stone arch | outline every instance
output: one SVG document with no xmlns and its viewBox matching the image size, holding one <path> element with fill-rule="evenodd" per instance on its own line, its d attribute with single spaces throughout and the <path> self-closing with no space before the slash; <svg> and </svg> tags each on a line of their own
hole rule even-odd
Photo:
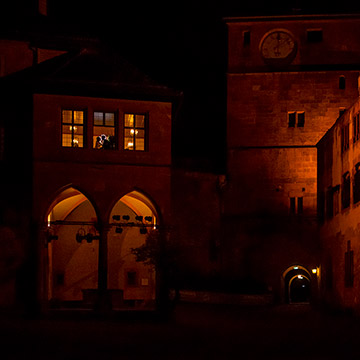
<svg viewBox="0 0 360 360">
<path fill-rule="evenodd" d="M 157 228 L 161 222 L 161 215 L 156 205 L 153 200 L 142 192 L 136 189 L 129 192 L 116 201 L 109 215 L 109 222 L 110 226 L 107 238 L 108 242 L 108 289 L 113 292 L 113 308 L 120 307 L 124 305 L 133 306 L 147 306 L 153 305 L 155 298 L 155 290 L 156 286 L 155 275 L 155 269 L 151 266 L 136 262 L 135 257 L 131 252 L 131 248 L 137 248 L 145 243 L 147 235 L 151 229 Z"/>
<path fill-rule="evenodd" d="M 46 238 L 47 247 L 46 260 L 46 298 L 53 304 L 60 306 L 83 306 L 84 292 L 88 289 L 97 289 L 98 283 L 99 233 L 98 215 L 94 205 L 84 193 L 72 186 L 67 186 L 59 190 L 50 205 L 45 216 Z"/>
<path fill-rule="evenodd" d="M 306 303 L 310 302 L 311 292 L 311 288 L 312 278 L 311 273 L 305 266 L 299 265 L 292 265 L 285 270 L 282 275 L 282 283 L 284 298 L 284 302 L 289 303 Z"/>
</svg>

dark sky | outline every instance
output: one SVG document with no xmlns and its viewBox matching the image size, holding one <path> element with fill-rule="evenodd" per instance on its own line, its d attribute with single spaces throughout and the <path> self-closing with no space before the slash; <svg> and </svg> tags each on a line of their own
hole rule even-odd
<svg viewBox="0 0 360 360">
<path fill-rule="evenodd" d="M 202 0 L 166 1 L 114 1 L 102 0 L 96 2 L 87 0 L 49 0 L 49 16 L 64 24 L 68 24 L 89 33 L 100 37 L 102 41 L 132 62 L 153 79 L 167 86 L 183 91 L 184 99 L 181 115 L 174 127 L 176 135 L 174 139 L 175 154 L 181 157 L 199 158 L 205 168 L 209 162 L 222 171 L 224 166 L 226 123 L 226 89 L 225 84 L 227 43 L 225 25 L 222 19 L 227 16 L 265 15 L 297 13 L 347 13 L 360 12 L 360 5 L 355 5 L 350 1 L 335 2 L 331 1 L 302 1 L 298 0 L 280 1 Z"/>
</svg>

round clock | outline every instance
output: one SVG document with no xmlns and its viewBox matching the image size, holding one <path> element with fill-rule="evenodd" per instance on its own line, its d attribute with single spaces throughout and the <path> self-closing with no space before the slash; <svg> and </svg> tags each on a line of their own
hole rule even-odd
<svg viewBox="0 0 360 360">
<path fill-rule="evenodd" d="M 291 63 L 294 59 L 296 55 L 297 49 L 297 45 L 295 40 L 293 36 L 289 31 L 282 29 L 278 29 L 269 32 L 264 36 L 260 43 L 260 51 L 261 55 L 266 63 L 270 65 L 279 66 L 287 65 Z"/>
</svg>

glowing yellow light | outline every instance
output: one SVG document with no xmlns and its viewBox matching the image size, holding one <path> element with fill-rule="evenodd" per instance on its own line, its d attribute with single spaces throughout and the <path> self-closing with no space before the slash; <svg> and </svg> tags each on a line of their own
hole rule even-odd
<svg viewBox="0 0 360 360">
<path fill-rule="evenodd" d="M 48 220 L 47 226 L 50 227 L 51 225 L 51 216 L 49 213 L 48 217 L 47 221 Z"/>
<path fill-rule="evenodd" d="M 128 142 L 128 147 L 133 147 L 133 142 Z"/>
<path fill-rule="evenodd" d="M 315 267 L 313 270 L 312 268 L 312 273 L 315 274 L 317 273 L 317 269 Z"/>
<path fill-rule="evenodd" d="M 303 279 L 303 276 L 299 275 L 298 274 L 298 279 Z"/>
</svg>

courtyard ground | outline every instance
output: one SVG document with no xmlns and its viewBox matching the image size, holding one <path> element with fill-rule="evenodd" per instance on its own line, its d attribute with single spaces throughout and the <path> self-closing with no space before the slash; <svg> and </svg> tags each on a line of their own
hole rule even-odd
<svg viewBox="0 0 360 360">
<path fill-rule="evenodd" d="M 103 319 L 85 316 L 70 317 L 58 315 L 54 317 L 38 319 L 27 319 L 2 316 L 0 323 L 0 338 L 1 350 L 0 359 L 62 359 L 66 360 L 99 359 L 221 359 L 318 359 L 360 359 L 360 319 L 343 314 L 331 314 L 314 309 L 309 305 L 260 306 L 253 307 L 181 303 L 176 308 L 173 318 L 167 321 L 158 321 L 150 317 Z"/>
</svg>

